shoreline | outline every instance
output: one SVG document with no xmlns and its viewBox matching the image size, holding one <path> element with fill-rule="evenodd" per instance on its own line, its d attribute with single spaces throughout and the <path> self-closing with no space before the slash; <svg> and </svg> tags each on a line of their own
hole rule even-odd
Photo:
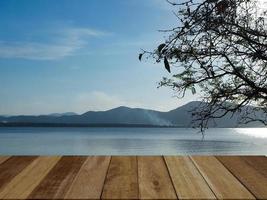
<svg viewBox="0 0 267 200">
<path fill-rule="evenodd" d="M 0 128 L 3 127 L 36 127 L 47 128 L 51 127 L 52 128 L 62 128 L 66 127 L 73 128 L 195 128 L 193 127 L 188 126 L 168 125 L 163 125 L 143 124 L 133 124 L 113 123 L 41 123 L 21 122 L 0 122 Z M 223 127 L 217 126 L 219 127 L 210 127 L 207 129 L 214 128 L 267 128 L 267 127 L 261 126 L 248 126 L 228 127 Z"/>
<path fill-rule="evenodd" d="M 0 123 L 0 127 L 45 127 L 86 127 L 91 128 L 89 127 L 98 128 L 116 127 L 119 128 L 158 128 L 188 128 L 190 127 L 186 127 L 171 125 L 161 125 L 141 124 L 121 124 L 97 123 L 91 123 L 93 124 L 87 123 L 89 124 L 85 123 L 38 123 L 20 122 L 7 122 L 3 123 Z"/>
</svg>

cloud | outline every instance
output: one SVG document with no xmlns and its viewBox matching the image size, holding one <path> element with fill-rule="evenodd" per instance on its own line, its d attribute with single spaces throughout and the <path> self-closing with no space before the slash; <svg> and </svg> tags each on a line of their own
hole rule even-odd
<svg viewBox="0 0 267 200">
<path fill-rule="evenodd" d="M 73 55 L 75 52 L 84 47 L 88 44 L 88 40 L 93 37 L 101 37 L 107 35 L 108 33 L 102 31 L 86 28 L 66 28 L 66 29 L 54 31 L 54 32 L 47 33 L 49 38 L 55 42 L 19 42 L 21 41 L 14 42 L 10 42 L 0 41 L 0 57 L 5 58 L 18 58 L 34 60 L 54 60 L 63 58 L 69 56 Z"/>
<path fill-rule="evenodd" d="M 107 35 L 109 33 L 102 31 L 93 29 L 85 28 L 68 28 L 70 29 L 66 29 L 65 32 L 69 34 L 69 35 L 76 36 L 103 36 Z"/>
<path fill-rule="evenodd" d="M 28 43 L 18 42 L 8 43 L 0 42 L 0 57 L 5 58 L 21 58 L 35 60 L 50 60 L 59 59 L 64 57 L 69 56 L 75 51 L 80 48 L 82 47 L 77 44 L 78 45 L 58 44 L 46 44 L 36 43 L 26 42 Z"/>
</svg>

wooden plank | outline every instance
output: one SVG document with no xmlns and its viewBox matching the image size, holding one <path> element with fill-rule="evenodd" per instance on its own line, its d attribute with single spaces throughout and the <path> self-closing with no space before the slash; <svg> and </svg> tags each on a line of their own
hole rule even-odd
<svg viewBox="0 0 267 200">
<path fill-rule="evenodd" d="M 111 158 L 111 162 L 108 171 L 104 186 L 103 193 L 101 199 L 138 199 L 138 185 L 137 164 L 137 160 L 136 156 L 114 156 Z"/>
<path fill-rule="evenodd" d="M 0 156 L 0 164 L 4 162 L 11 157 L 9 156 Z"/>
<path fill-rule="evenodd" d="M 165 163 L 163 157 L 157 156 L 141 156 L 139 157 L 138 158 L 138 169 L 139 191 L 139 195 L 140 199 L 177 199 L 177 197 Z"/>
<path fill-rule="evenodd" d="M 235 156 L 219 156 L 217 157 L 228 169 L 228 170 L 232 172 L 249 190 L 249 191 L 255 195 L 257 199 L 267 199 L 267 178 L 260 173 L 251 166 L 244 161 L 241 157 Z"/>
<path fill-rule="evenodd" d="M 191 158 L 199 170 L 202 175 L 205 179 L 214 193 L 218 199 L 255 199 L 253 195 L 229 172 L 214 156 L 192 156 Z"/>
<path fill-rule="evenodd" d="M 104 182 L 107 172 L 110 161 L 111 156 L 92 156 L 87 158 L 73 182 L 64 198 L 67 199 L 100 199 L 101 193 L 103 188 Z"/>
<path fill-rule="evenodd" d="M 165 160 L 170 173 L 171 178 L 176 191 L 177 195 L 179 199 L 216 199 L 216 198 L 206 182 L 195 166 L 191 160 L 188 156 L 164 156 Z"/>
<path fill-rule="evenodd" d="M 38 157 L 34 156 L 14 156 L 3 162 L 0 166 L 0 192 L 4 187 L 7 183 L 8 183 L 17 175 L 26 167 L 35 159 Z"/>
<path fill-rule="evenodd" d="M 49 171 L 57 162 L 60 158 L 61 157 L 49 157 L 43 156 L 36 159 L 31 163 L 20 173 L 9 182 L 0 193 L 0 199 L 25 199 L 41 181 Z"/>
<path fill-rule="evenodd" d="M 75 177 L 83 163 L 85 162 L 86 158 L 85 156 L 63 156 L 57 163 L 50 171 L 37 187 L 36 187 L 28 197 L 28 199 L 63 199 L 65 195 L 72 183 Z"/>
<path fill-rule="evenodd" d="M 264 156 L 242 156 L 241 158 L 251 166 L 266 177 L 267 177 L 267 158 Z"/>
</svg>

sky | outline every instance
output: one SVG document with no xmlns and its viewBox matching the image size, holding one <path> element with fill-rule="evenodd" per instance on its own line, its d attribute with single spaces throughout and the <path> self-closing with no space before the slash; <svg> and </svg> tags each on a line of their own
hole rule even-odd
<svg viewBox="0 0 267 200">
<path fill-rule="evenodd" d="M 138 55 L 142 49 L 151 50 L 164 41 L 165 35 L 157 30 L 173 28 L 177 22 L 172 12 L 173 7 L 163 0 L 79 0 L 75 1 L 71 0 L 0 0 L 0 115 L 18 115 L 22 114 L 29 115 L 69 112 L 83 113 L 90 110 L 105 110 L 120 106 L 139 107 L 164 111 L 168 111 L 197 98 L 189 94 L 183 99 L 174 98 L 175 93 L 169 88 L 157 88 L 157 84 L 163 76 L 169 77 L 168 72 L 164 69 L 163 64 L 155 64 L 154 60 L 150 59 L 139 62 Z"/>
</svg>

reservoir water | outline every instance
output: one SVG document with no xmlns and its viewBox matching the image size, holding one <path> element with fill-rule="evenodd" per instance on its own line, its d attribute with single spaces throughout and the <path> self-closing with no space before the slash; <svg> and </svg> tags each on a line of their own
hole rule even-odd
<svg viewBox="0 0 267 200">
<path fill-rule="evenodd" d="M 53 128 L 28 128 L 24 127 L 8 128 L 0 128 L 0 154 L 3 155 L 212 155 L 267 155 L 267 128 L 212 128 L 207 130 L 203 138 L 197 129 L 183 128 Z"/>
</svg>

